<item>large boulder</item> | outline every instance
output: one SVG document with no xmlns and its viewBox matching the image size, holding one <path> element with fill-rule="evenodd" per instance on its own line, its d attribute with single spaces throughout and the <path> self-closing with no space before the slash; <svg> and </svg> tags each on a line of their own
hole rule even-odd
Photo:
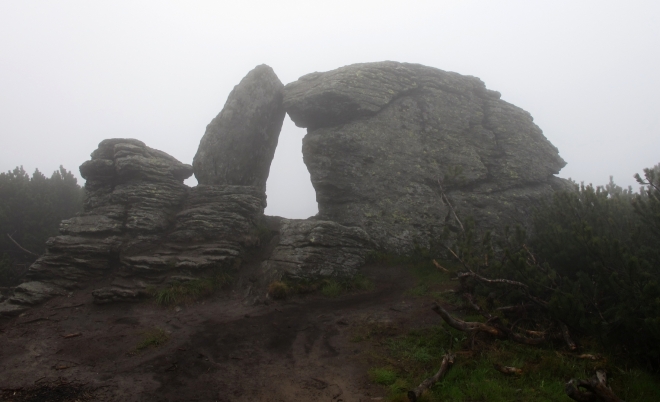
<svg viewBox="0 0 660 402">
<path fill-rule="evenodd" d="M 473 216 L 479 228 L 495 227 L 518 223 L 526 225 L 532 205 L 553 193 L 553 187 L 562 184 L 554 175 L 565 165 L 557 150 L 545 137 L 529 113 L 500 99 L 500 93 L 490 90 L 477 78 L 414 64 L 389 62 L 350 65 L 329 72 L 309 74 L 284 87 L 284 105 L 291 118 L 299 126 L 308 128 L 303 143 L 303 156 L 316 191 L 319 208 L 318 219 L 335 221 L 343 225 L 360 226 L 385 250 L 403 254 L 416 247 L 428 247 L 440 237 L 445 225 L 452 221 L 447 199 L 461 217 Z"/>
<path fill-rule="evenodd" d="M 285 114 L 282 102 L 282 93 L 283 85 L 270 67 L 266 65 L 261 65 L 250 71 L 247 75 L 231 92 L 222 111 L 208 125 L 193 161 L 195 176 L 200 184 L 253 186 L 265 191 L 266 183 Z"/>
</svg>

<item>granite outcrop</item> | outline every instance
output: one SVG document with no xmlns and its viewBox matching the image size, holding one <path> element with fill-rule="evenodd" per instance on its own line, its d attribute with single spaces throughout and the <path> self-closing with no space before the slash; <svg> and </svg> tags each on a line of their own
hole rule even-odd
<svg viewBox="0 0 660 402">
<path fill-rule="evenodd" d="M 303 144 L 303 156 L 316 192 L 320 219 L 363 228 L 383 251 L 406 254 L 416 247 L 428 248 L 437 242 L 446 225 L 452 225 L 451 204 L 460 216 L 474 218 L 478 228 L 491 228 L 519 224 L 526 225 L 532 206 L 565 184 L 554 176 L 565 164 L 557 150 L 545 137 L 528 112 L 500 99 L 500 93 L 487 89 L 480 79 L 420 65 L 394 62 L 381 62 L 351 65 L 327 72 L 308 74 L 284 87 L 284 106 L 295 124 L 308 129 Z"/>
<path fill-rule="evenodd" d="M 248 73 L 229 95 L 224 107 L 217 117 L 208 125 L 193 161 L 195 176 L 200 184 L 221 185 L 237 185 L 254 186 L 265 192 L 266 183 L 285 114 L 282 102 L 283 95 L 282 91 L 283 85 L 270 66 L 260 65 Z"/>
<path fill-rule="evenodd" d="M 559 189 L 566 189 L 566 182 L 554 176 L 566 164 L 527 112 L 501 99 L 500 93 L 487 89 L 480 79 L 414 64 L 383 62 L 351 65 L 323 73 L 312 73 L 284 86 L 269 66 L 257 66 L 233 89 L 221 113 L 209 124 L 191 166 L 136 139 L 105 139 L 80 168 L 87 189 L 83 213 L 60 224 L 60 235 L 48 240 L 46 253 L 31 266 L 26 278 L 0 306 L 0 315 L 17 314 L 32 306 L 77 289 L 89 289 L 96 303 L 140 300 L 156 289 L 214 275 L 220 271 L 246 272 L 245 301 L 262 302 L 268 282 L 286 277 L 299 280 L 354 276 L 373 250 L 402 254 L 436 245 L 447 230 L 457 231 L 457 217 L 472 217 L 478 229 L 528 224 L 532 207 Z M 303 143 L 303 157 L 317 195 L 319 215 L 305 220 L 264 216 L 266 183 L 286 111 L 298 126 L 308 128 Z M 191 188 L 182 183 L 194 173 L 200 184 Z"/>
</svg>

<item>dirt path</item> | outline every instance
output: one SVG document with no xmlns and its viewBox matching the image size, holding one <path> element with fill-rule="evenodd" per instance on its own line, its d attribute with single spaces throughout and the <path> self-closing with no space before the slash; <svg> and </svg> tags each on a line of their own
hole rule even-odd
<svg viewBox="0 0 660 402">
<path fill-rule="evenodd" d="M 54 299 L 18 318 L 0 323 L 0 389 L 24 389 L 14 394 L 9 391 L 3 392 L 3 400 L 21 400 L 21 392 L 54 382 L 81 384 L 93 396 L 89 400 L 112 401 L 361 401 L 377 400 L 384 395 L 380 388 L 369 383 L 367 376 L 368 365 L 359 344 L 351 341 L 356 329 L 373 322 L 396 326 L 408 326 L 411 322 L 433 324 L 439 322 L 421 299 L 411 298 L 403 291 L 415 282 L 403 268 L 371 266 L 363 271 L 376 285 L 374 290 L 332 299 L 314 295 L 256 306 L 243 306 L 238 296 L 228 295 L 175 309 L 160 308 L 149 303 L 100 306 L 91 303 L 91 298 L 83 292 L 71 296 Z M 145 332 L 163 329 L 170 339 L 162 345 L 136 352 L 136 348 L 145 337 Z"/>
</svg>

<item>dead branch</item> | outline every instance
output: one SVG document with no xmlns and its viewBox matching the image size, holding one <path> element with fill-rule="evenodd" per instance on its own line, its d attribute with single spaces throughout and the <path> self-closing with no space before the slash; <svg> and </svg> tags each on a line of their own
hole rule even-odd
<svg viewBox="0 0 660 402">
<path fill-rule="evenodd" d="M 526 310 L 527 308 L 535 306 L 536 305 L 530 304 L 523 304 L 519 305 L 506 306 L 500 307 L 495 309 L 498 311 L 505 311 L 503 312 L 510 311 L 515 311 Z"/>
<path fill-rule="evenodd" d="M 582 354 L 577 356 L 577 358 L 581 359 L 594 360 L 599 360 L 602 358 L 597 355 L 589 354 Z"/>
<path fill-rule="evenodd" d="M 457 274 L 457 277 L 460 279 L 468 277 L 472 277 L 482 282 L 489 283 L 497 283 L 506 284 L 519 287 L 524 289 L 527 297 L 534 302 L 543 307 L 547 307 L 547 302 L 534 296 L 529 293 L 529 286 L 521 282 L 504 279 L 489 279 L 482 276 L 470 270 L 470 272 L 462 272 Z"/>
<path fill-rule="evenodd" d="M 17 242 L 13 239 L 11 235 L 7 234 L 8 238 L 20 249 L 25 252 L 34 256 L 39 257 L 39 255 L 28 250 L 24 248 Z"/>
<path fill-rule="evenodd" d="M 464 293 L 463 296 L 466 300 L 472 307 L 472 308 L 478 312 L 487 319 L 490 320 L 494 318 L 491 314 L 485 311 L 475 302 L 473 297 L 472 294 L 468 293 Z"/>
<path fill-rule="evenodd" d="M 544 336 L 536 338 L 529 338 L 516 333 L 509 329 L 501 326 L 493 326 L 478 322 L 466 322 L 453 317 L 437 303 L 434 303 L 432 307 L 433 311 L 440 315 L 447 324 L 452 327 L 463 332 L 467 332 L 473 334 L 479 332 L 486 332 L 496 337 L 504 339 L 507 338 L 518 343 L 530 345 L 538 345 L 546 341 L 547 339 L 544 332 Z"/>
<path fill-rule="evenodd" d="M 437 303 L 434 303 L 432 307 L 433 311 L 440 315 L 447 324 L 452 327 L 463 332 L 475 333 L 478 332 L 485 332 L 497 337 L 502 338 L 507 337 L 500 329 L 478 322 L 466 322 L 453 317 Z"/>
<path fill-rule="evenodd" d="M 460 227 L 462 232 L 465 233 L 464 227 L 463 226 L 454 209 L 447 197 L 445 193 L 440 179 L 437 180 L 441 193 L 441 201 L 443 197 L 454 217 Z"/>
<path fill-rule="evenodd" d="M 420 396 L 427 390 L 437 382 L 443 378 L 453 363 L 454 363 L 455 355 L 450 352 L 444 355 L 440 368 L 437 373 L 433 376 L 423 381 L 419 386 L 412 390 L 408 392 L 407 396 L 410 401 L 413 402 L 417 401 Z"/>
<path fill-rule="evenodd" d="M 569 350 L 574 351 L 577 349 L 577 346 L 570 336 L 570 333 L 568 328 L 567 325 L 560 321 L 560 325 L 562 336 L 567 345 L 569 349 Z"/>
<path fill-rule="evenodd" d="M 523 371 L 520 369 L 515 367 L 509 366 L 503 366 L 499 364 L 494 364 L 495 369 L 503 374 L 508 375 L 521 375 Z"/>
<path fill-rule="evenodd" d="M 606 384 L 607 378 L 605 370 L 597 370 L 596 375 L 588 380 L 584 380 L 572 379 L 566 384 L 565 389 L 567 396 L 576 401 L 585 402 L 593 401 L 594 402 L 623 402 L 623 400 L 616 396 Z"/>
<path fill-rule="evenodd" d="M 82 333 L 78 332 L 79 333 L 74 333 L 63 335 L 61 336 L 66 339 L 77 337 L 82 335 Z"/>
<path fill-rule="evenodd" d="M 435 266 L 439 269 L 446 273 L 449 273 L 450 271 L 442 266 L 434 259 L 432 261 Z"/>
<path fill-rule="evenodd" d="M 506 279 L 488 279 L 482 276 L 481 276 L 474 272 L 462 272 L 457 274 L 458 278 L 473 277 L 478 280 L 487 283 L 500 283 L 515 286 L 521 287 L 525 289 L 529 289 L 527 285 L 523 283 Z"/>
</svg>

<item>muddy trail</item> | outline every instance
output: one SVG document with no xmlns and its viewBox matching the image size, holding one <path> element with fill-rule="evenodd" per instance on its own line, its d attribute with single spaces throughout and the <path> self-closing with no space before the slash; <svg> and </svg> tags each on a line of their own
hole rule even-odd
<svg viewBox="0 0 660 402">
<path fill-rule="evenodd" d="M 164 308 L 148 302 L 138 304 L 94 305 L 88 293 L 81 292 L 55 299 L 16 318 L 0 323 L 0 401 L 72 401 L 76 400 L 115 401 L 366 401 L 383 399 L 384 390 L 368 381 L 368 352 L 351 340 L 358 329 L 374 324 L 402 328 L 438 324 L 441 318 L 429 311 L 428 301 L 408 296 L 405 291 L 416 282 L 403 267 L 368 266 L 363 272 L 375 285 L 373 290 L 347 294 L 333 299 L 314 294 L 247 307 L 238 295 L 227 293 L 189 305 Z"/>
</svg>

